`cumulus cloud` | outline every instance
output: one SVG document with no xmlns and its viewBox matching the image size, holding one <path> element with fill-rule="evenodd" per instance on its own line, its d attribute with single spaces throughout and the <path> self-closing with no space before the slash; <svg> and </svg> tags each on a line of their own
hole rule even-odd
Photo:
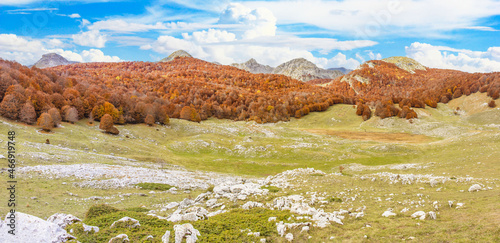
<svg viewBox="0 0 500 243">
<path fill-rule="evenodd" d="M 16 61 L 24 65 L 29 65 L 33 64 L 41 58 L 43 54 L 54 52 L 62 56 L 71 61 L 86 62 L 113 62 L 122 61 L 118 56 L 108 56 L 98 49 L 85 50 L 80 53 L 72 52 L 74 51 L 65 50 L 61 48 L 67 46 L 62 41 L 57 39 L 43 40 L 29 39 L 12 34 L 0 34 L 0 55 L 3 59 Z"/>
<path fill-rule="evenodd" d="M 416 60 L 426 66 L 434 68 L 455 69 L 470 72 L 491 72 L 500 71 L 500 47 L 490 47 L 485 52 L 451 48 L 444 46 L 435 46 L 425 43 L 415 42 L 405 48 L 407 56 Z"/>
<path fill-rule="evenodd" d="M 250 39 L 263 36 L 275 36 L 277 27 L 276 28 L 276 23 L 277 19 L 269 9 L 263 8 L 258 8 L 252 9 L 238 3 L 230 3 L 227 7 L 220 15 L 218 23 L 221 24 L 233 24 L 242 26 L 244 31 L 242 34 L 242 38 L 246 39 Z"/>
<path fill-rule="evenodd" d="M 249 8 L 262 7 L 270 10 L 278 20 L 278 24 L 304 24 L 316 26 L 320 28 L 345 34 L 349 33 L 355 36 L 366 36 L 367 38 L 384 35 L 394 35 L 405 36 L 409 35 L 424 36 L 435 36 L 443 32 L 475 26 L 485 18 L 497 15 L 500 8 L 500 2 L 496 0 L 462 0 L 459 4 L 454 0 L 408 0 L 386 1 L 360 0 L 338 1 L 314 0 L 295 0 L 293 1 L 251 1 L 242 3 Z"/>
<path fill-rule="evenodd" d="M 77 44 L 83 46 L 95 47 L 100 48 L 104 47 L 107 40 L 107 36 L 101 33 L 97 30 L 92 30 L 85 32 L 80 32 L 82 33 L 72 35 L 73 41 Z"/>
</svg>

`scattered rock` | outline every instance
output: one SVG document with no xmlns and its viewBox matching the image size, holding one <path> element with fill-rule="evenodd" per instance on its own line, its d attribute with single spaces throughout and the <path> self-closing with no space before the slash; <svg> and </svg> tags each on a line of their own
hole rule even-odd
<svg viewBox="0 0 500 243">
<path fill-rule="evenodd" d="M 64 229 L 69 225 L 77 222 L 81 222 L 82 220 L 70 214 L 56 213 L 48 218 L 47 221 L 50 222 L 54 223 L 58 225 Z"/>
<path fill-rule="evenodd" d="M 307 232 L 311 229 L 310 228 L 309 226 L 303 226 L 301 230 L 301 232 L 305 232 L 303 231 Z"/>
<path fill-rule="evenodd" d="M 121 243 L 130 242 L 130 241 L 127 235 L 125 234 L 121 234 L 119 235 L 114 237 L 110 239 L 108 243 Z"/>
<path fill-rule="evenodd" d="M 470 192 L 474 192 L 482 190 L 482 186 L 478 184 L 475 184 L 471 186 L 468 190 Z"/>
<path fill-rule="evenodd" d="M 396 213 L 391 212 L 394 210 L 391 208 L 390 208 L 382 214 L 383 217 L 387 217 L 396 216 Z"/>
<path fill-rule="evenodd" d="M 187 223 L 188 224 L 178 225 L 174 225 L 175 237 L 175 243 L 181 243 L 184 238 L 186 239 L 186 243 L 193 243 L 197 241 L 198 240 L 198 236 L 202 236 L 201 235 L 198 230 L 194 229 L 194 228 L 191 224 Z"/>
<path fill-rule="evenodd" d="M 287 235 L 286 233 L 285 239 L 290 242 L 294 240 L 292 239 L 294 238 L 292 233 L 288 233 Z"/>
<path fill-rule="evenodd" d="M 83 223 L 82 224 L 84 231 L 85 232 L 90 232 L 94 231 L 94 233 L 100 232 L 99 231 L 99 227 L 95 226 L 90 226 Z"/>
<path fill-rule="evenodd" d="M 241 208 L 248 210 L 249 209 L 256 207 L 261 207 L 265 206 L 261 203 L 250 201 L 248 201 L 248 202 L 241 206 Z"/>
<path fill-rule="evenodd" d="M 169 243 L 170 233 L 170 232 L 168 229 L 162 237 L 162 243 Z"/>
<path fill-rule="evenodd" d="M 215 205 L 217 204 L 217 199 L 211 199 L 207 201 L 205 205 L 210 208 L 211 208 Z"/>
<path fill-rule="evenodd" d="M 424 211 L 418 211 L 411 215 L 412 218 L 419 218 L 421 220 L 425 220 L 426 214 Z"/>
<path fill-rule="evenodd" d="M 120 219 L 112 223 L 111 227 L 109 228 L 120 227 L 135 228 L 140 227 L 140 224 L 138 220 L 128 217 L 124 217 Z"/>
<path fill-rule="evenodd" d="M 436 220 L 437 216 L 435 212 L 434 211 L 430 211 L 429 213 L 428 211 L 429 218 L 433 220 Z"/>
</svg>

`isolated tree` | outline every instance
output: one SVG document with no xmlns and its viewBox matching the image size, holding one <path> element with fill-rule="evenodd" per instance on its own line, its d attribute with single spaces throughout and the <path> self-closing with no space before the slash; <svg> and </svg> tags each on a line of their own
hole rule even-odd
<svg viewBox="0 0 500 243">
<path fill-rule="evenodd" d="M 59 110 L 56 108 L 50 108 L 48 111 L 48 113 L 51 117 L 53 121 L 54 125 L 54 127 L 56 127 L 60 124 L 62 120 Z"/>
<path fill-rule="evenodd" d="M 153 116 L 150 114 L 148 114 L 145 119 L 145 123 L 149 126 L 155 125 L 154 124 L 155 120 Z"/>
<path fill-rule="evenodd" d="M 27 102 L 26 102 L 20 112 L 19 119 L 20 117 L 21 122 L 23 122 L 29 124 L 33 124 L 37 121 L 36 117 L 36 113 L 34 108 L 31 102 L 29 101 Z"/>
<path fill-rule="evenodd" d="M 114 126 L 113 117 L 109 114 L 105 114 L 101 119 L 99 128 L 103 130 L 108 133 L 112 134 L 117 135 L 119 134 L 119 130 L 115 127 Z"/>
<path fill-rule="evenodd" d="M 489 107 L 493 108 L 497 107 L 496 106 L 495 100 L 491 100 L 488 104 Z"/>
<path fill-rule="evenodd" d="M 38 119 L 37 125 L 41 127 L 43 130 L 48 132 L 51 131 L 54 126 L 54 123 L 51 116 L 47 113 L 43 113 Z"/>
<path fill-rule="evenodd" d="M 189 106 L 184 106 L 181 111 L 180 114 L 180 118 L 183 119 L 196 122 L 200 122 L 201 120 L 200 116 L 199 115 L 195 109 Z"/>
<path fill-rule="evenodd" d="M 71 123 L 74 123 L 78 121 L 78 112 L 75 107 L 70 107 L 72 108 L 67 109 L 65 113 L 65 120 Z"/>
</svg>

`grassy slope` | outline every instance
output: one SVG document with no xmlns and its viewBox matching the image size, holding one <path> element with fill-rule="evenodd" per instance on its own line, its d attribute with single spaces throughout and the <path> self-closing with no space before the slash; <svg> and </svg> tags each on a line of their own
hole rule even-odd
<svg viewBox="0 0 500 243">
<path fill-rule="evenodd" d="M 273 175 L 282 171 L 302 167 L 311 167 L 328 172 L 337 172 L 340 165 L 347 167 L 353 163 L 370 166 L 404 163 L 416 163 L 431 166 L 418 170 L 397 171 L 376 167 L 372 170 L 354 171 L 346 169 L 347 175 L 339 178 L 321 177 L 304 178 L 310 182 L 299 186 L 299 192 L 281 192 L 285 195 L 315 190 L 333 196 L 348 188 L 356 187 L 365 191 L 363 202 L 328 205 L 326 209 L 353 208 L 364 205 L 368 207 L 366 217 L 360 220 L 348 219 L 342 227 L 332 226 L 324 230 L 314 229 L 309 233 L 317 240 L 328 240 L 331 235 L 341 239 L 359 241 L 366 235 L 377 242 L 386 238 L 395 240 L 413 236 L 419 239 L 460 241 L 470 239 L 491 241 L 498 238 L 498 210 L 500 206 L 498 189 L 500 166 L 500 130 L 492 125 L 500 125 L 500 109 L 484 108 L 483 101 L 488 100 L 482 93 L 454 100 L 447 105 L 440 104 L 438 109 L 418 109 L 420 118 L 414 122 L 392 118 L 381 120 L 375 117 L 365 122 L 354 114 L 354 107 L 346 105 L 337 105 L 322 113 L 313 113 L 303 118 L 286 123 L 260 125 L 251 123 L 211 119 L 198 124 L 174 119 L 169 127 L 137 125 L 117 126 L 121 132 L 119 136 L 112 136 L 99 132 L 98 125 L 89 126 L 85 120 L 75 124 L 63 123 L 64 128 L 59 128 L 50 134 L 40 133 L 37 128 L 1 119 L 0 130 L 0 149 L 6 151 L 7 130 L 14 129 L 17 133 L 17 147 L 20 166 L 47 164 L 102 163 L 111 164 L 127 164 L 127 162 L 106 157 L 111 154 L 137 160 L 145 164 L 156 164 L 166 167 L 177 165 L 193 170 L 212 171 L 254 177 Z M 144 205 L 150 209 L 157 204 L 181 200 L 187 197 L 195 198 L 200 191 L 187 192 L 179 195 L 163 194 L 151 195 L 145 198 L 136 194 L 122 201 L 117 195 L 125 193 L 145 193 L 141 189 L 99 190 L 74 187 L 70 184 L 78 179 L 64 179 L 42 178 L 33 174 L 33 178 L 20 178 L 19 183 L 19 211 L 29 213 L 43 218 L 57 212 L 71 213 L 79 217 L 93 204 L 105 202 L 122 209 Z M 390 185 L 386 182 L 372 182 L 360 180 L 357 176 L 374 173 L 380 171 L 441 175 L 453 177 L 464 177 L 485 178 L 495 189 L 474 194 L 459 192 L 467 189 L 471 183 L 445 183 L 441 193 L 429 186 L 413 185 Z M 438 201 L 445 206 L 448 200 L 463 201 L 468 209 L 458 210 L 443 207 L 437 221 L 416 221 L 408 219 L 406 215 L 391 219 L 379 217 L 389 206 L 399 210 L 403 208 L 396 202 L 406 200 L 418 193 L 429 195 L 428 201 Z M 418 141 L 388 142 L 377 139 L 381 133 L 402 133 L 426 136 Z M 374 197 L 386 196 L 391 193 L 396 194 L 391 201 L 375 202 Z M 112 198 L 98 201 L 83 200 L 91 196 L 112 196 Z M 453 111 L 458 105 L 467 113 L 455 115 Z M 347 139 L 352 131 L 364 140 Z M 0 214 L 5 215 L 7 208 L 1 203 Z M 7 198 L 6 190 L 0 190 L 0 198 Z M 312 133 L 304 130 L 315 129 L 324 132 Z M 42 144 L 49 138 L 52 145 Z M 360 228 L 369 223 L 373 228 Z M 342 133 L 343 137 L 328 134 Z M 0 160 L 5 168 L 7 160 Z M 69 197 L 68 192 L 79 195 Z M 431 209 L 427 203 L 426 212 Z M 466 104 L 476 102 L 476 106 Z"/>
</svg>

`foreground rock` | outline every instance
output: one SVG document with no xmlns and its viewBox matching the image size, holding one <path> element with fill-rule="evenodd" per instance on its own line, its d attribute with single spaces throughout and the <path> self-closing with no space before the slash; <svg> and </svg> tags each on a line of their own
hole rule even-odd
<svg viewBox="0 0 500 243">
<path fill-rule="evenodd" d="M 118 235 L 110 239 L 108 243 L 121 243 L 130 242 L 130 241 L 127 235 L 125 234 L 121 234 L 119 235 Z"/>
<path fill-rule="evenodd" d="M 64 229 L 69 225 L 77 222 L 81 222 L 82 220 L 70 214 L 58 213 L 56 213 L 48 218 L 47 221 L 50 222 L 54 223 L 58 225 Z"/>
<path fill-rule="evenodd" d="M 120 227 L 135 228 L 140 227 L 140 224 L 138 220 L 128 217 L 124 217 L 120 219 L 112 223 L 113 224 L 109 227 L 111 228 Z"/>
<path fill-rule="evenodd" d="M 198 240 L 198 236 L 202 236 L 201 235 L 198 230 L 194 229 L 194 228 L 191 224 L 187 223 L 187 224 L 180 225 L 176 225 L 174 226 L 175 236 L 175 243 L 181 243 L 184 238 L 186 239 L 186 243 L 193 243 L 197 241 Z"/>
<path fill-rule="evenodd" d="M 5 219 L 0 226 L 0 242 L 18 243 L 37 242 L 49 242 L 54 243 L 65 242 L 72 239 L 77 239 L 71 235 L 64 229 L 56 223 L 48 222 L 40 218 L 30 215 L 18 212 L 15 212 L 15 219 L 16 224 L 15 229 L 15 236 L 7 232 L 12 228 L 8 225 L 10 221 L 7 214 Z"/>
</svg>

